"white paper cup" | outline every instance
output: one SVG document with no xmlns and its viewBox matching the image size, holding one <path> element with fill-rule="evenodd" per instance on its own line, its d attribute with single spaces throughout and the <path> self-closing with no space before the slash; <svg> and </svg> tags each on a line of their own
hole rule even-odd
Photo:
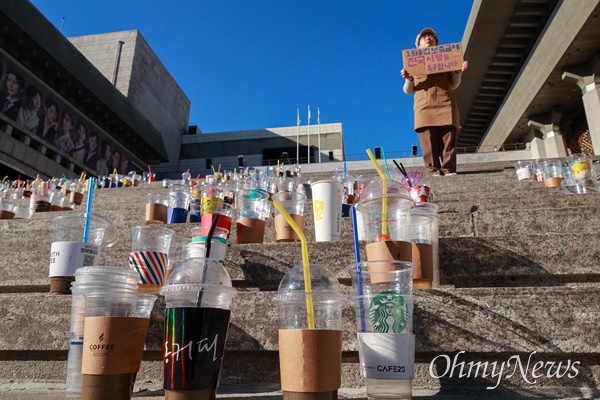
<svg viewBox="0 0 600 400">
<path fill-rule="evenodd" d="M 313 204 L 313 211 L 315 227 L 315 238 L 317 242 L 322 241 L 339 241 L 341 237 L 342 209 L 342 203 L 344 196 L 344 188 L 341 182 L 333 180 L 316 181 L 311 185 Z"/>
<path fill-rule="evenodd" d="M 211 246 L 210 258 L 215 260 L 224 265 L 224 261 L 226 257 L 227 245 L 219 241 L 213 240 L 212 239 Z M 206 242 L 193 242 L 189 244 L 189 252 L 190 258 L 195 257 L 199 257 L 203 258 L 205 254 L 206 248 L 205 249 Z"/>
</svg>

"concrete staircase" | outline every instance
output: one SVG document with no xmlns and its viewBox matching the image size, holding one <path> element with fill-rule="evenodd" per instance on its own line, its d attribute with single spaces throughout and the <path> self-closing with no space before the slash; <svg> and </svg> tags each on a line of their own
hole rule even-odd
<svg viewBox="0 0 600 400">
<path fill-rule="evenodd" d="M 432 182 L 433 200 L 440 206 L 440 261 L 441 289 L 415 291 L 414 329 L 417 339 L 414 387 L 416 398 L 599 398 L 600 374 L 600 192 L 577 196 L 563 194 L 559 188 L 545 188 L 542 183 L 519 183 L 509 162 L 465 166 L 459 176 L 434 178 Z M 36 213 L 31 220 L 0 220 L 0 314 L 3 320 L 0 335 L 0 398 L 61 399 L 66 373 L 67 341 L 70 319 L 70 296 L 50 295 L 47 277 L 53 218 L 70 212 Z M 283 275 L 301 260 L 299 243 L 276 243 L 272 221 L 268 221 L 264 244 L 237 245 L 234 231 L 225 264 L 239 292 L 233 307 L 222 381 L 225 393 L 217 397 L 277 398 L 279 379 L 276 310 L 271 300 Z M 156 183 L 135 188 L 104 189 L 95 191 L 94 211 L 112 220 L 119 228 L 119 242 L 115 247 L 102 250 L 99 264 L 126 267 L 132 226 L 144 224 L 145 193 L 167 190 Z M 341 243 L 315 243 L 310 201 L 305 224 L 311 263 L 322 264 L 334 272 L 350 294 L 350 281 L 346 267 L 354 261 L 351 220 L 344 218 Z M 144 357 L 136 385 L 137 394 L 160 399 L 162 383 L 162 355 L 164 303 L 161 298 L 155 306 Z M 341 398 L 364 398 L 364 382 L 359 373 L 354 313 L 348 301 L 344 311 L 343 369 Z M 190 224 L 169 225 L 178 235 L 190 237 Z M 312 181 L 329 177 L 328 173 L 312 174 Z M 73 212 L 83 212 L 85 203 Z M 555 376 L 559 362 L 563 366 Z"/>
</svg>

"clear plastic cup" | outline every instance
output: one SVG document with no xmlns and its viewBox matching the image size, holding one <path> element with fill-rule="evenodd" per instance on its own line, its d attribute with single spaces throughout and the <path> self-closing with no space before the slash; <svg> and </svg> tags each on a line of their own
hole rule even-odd
<svg viewBox="0 0 600 400">
<path fill-rule="evenodd" d="M 167 224 L 167 210 L 169 203 L 169 195 L 165 193 L 147 193 L 147 199 L 145 213 L 145 222 L 148 224 Z"/>
<path fill-rule="evenodd" d="M 307 285 L 304 279 L 304 271 L 301 265 L 294 266 L 281 280 L 277 295 L 273 298 L 278 310 L 279 324 L 279 353 L 282 389 L 286 398 L 286 392 L 302 393 L 303 399 L 312 400 L 327 398 L 337 398 L 337 391 L 341 385 L 342 316 L 342 311 L 345 299 L 338 281 L 330 271 L 321 265 L 314 264 L 310 266 L 311 291 L 307 293 Z"/>
<path fill-rule="evenodd" d="M 264 239 L 265 225 L 265 221 L 270 217 L 270 208 L 269 195 L 267 191 L 260 189 L 246 189 L 236 192 L 236 206 L 238 218 L 236 222 L 237 243 L 262 243 Z"/>
<path fill-rule="evenodd" d="M 438 288 L 440 283 L 439 280 L 439 226 L 438 205 L 431 203 L 416 203 L 411 211 L 410 228 L 410 235 L 412 246 L 412 255 L 411 260 L 415 264 L 414 275 L 414 286 L 416 289 L 425 288 Z"/>
<path fill-rule="evenodd" d="M 533 182 L 535 179 L 532 162 L 528 160 L 521 160 L 515 162 L 515 168 L 517 177 L 519 182 Z"/>
<path fill-rule="evenodd" d="M 198 258 L 188 259 L 175 267 L 166 284 L 161 290 L 161 294 L 165 296 L 165 351 L 163 360 L 165 380 L 164 384 L 166 399 L 189 400 L 214 398 L 219 382 L 229 322 L 231 304 L 236 293 L 228 273 L 222 265 L 213 259 Z M 180 349 L 190 343 L 194 350 L 189 353 L 189 357 L 181 357 Z"/>
<path fill-rule="evenodd" d="M 0 219 L 13 219 L 15 216 L 15 212 L 17 205 L 14 203 L 10 202 L 0 199 Z"/>
<path fill-rule="evenodd" d="M 307 198 L 305 194 L 296 192 L 280 192 L 275 194 L 272 198 L 280 203 L 302 231 L 304 224 L 304 209 Z M 277 242 L 296 242 L 300 240 L 296 233 L 276 208 L 274 222 Z"/>
<path fill-rule="evenodd" d="M 163 285 L 168 263 L 168 257 L 171 239 L 174 233 L 173 230 L 155 225 L 135 226 L 132 231 L 132 250 L 129 255 L 129 268 L 139 273 L 139 278 L 140 292 L 155 294 L 159 292 L 161 286 Z"/>
<path fill-rule="evenodd" d="M 546 160 L 541 163 L 544 175 L 544 185 L 547 187 L 560 187 L 562 180 L 562 162 L 559 160 Z"/>
<path fill-rule="evenodd" d="M 414 264 L 408 262 L 380 260 L 353 264 L 348 267 L 351 276 L 354 295 L 353 300 L 358 330 L 358 345 L 361 373 L 366 379 L 366 391 L 369 399 L 410 399 L 412 394 L 412 381 L 414 374 L 415 337 L 412 333 L 413 319 L 413 274 Z M 382 370 L 377 365 L 393 365 L 394 368 Z"/>
<path fill-rule="evenodd" d="M 370 183 L 361 193 L 360 200 L 357 205 L 357 210 L 361 212 L 364 224 L 367 260 L 395 260 L 410 261 L 412 257 L 412 248 L 409 230 L 410 224 L 411 209 L 414 203 L 407 189 L 401 183 L 388 179 L 386 188 L 383 180 Z"/>
<path fill-rule="evenodd" d="M 127 400 L 131 398 L 136 375 L 139 370 L 150 320 L 150 315 L 155 301 L 157 297 L 153 295 L 126 293 L 102 292 L 93 292 L 85 295 L 86 308 L 86 316 L 84 322 L 84 340 L 82 362 L 82 399 L 107 400 L 123 399 Z"/>
</svg>

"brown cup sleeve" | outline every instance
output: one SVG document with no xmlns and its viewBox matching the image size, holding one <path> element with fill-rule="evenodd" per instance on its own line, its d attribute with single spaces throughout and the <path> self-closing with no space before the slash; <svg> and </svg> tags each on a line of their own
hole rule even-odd
<svg viewBox="0 0 600 400">
<path fill-rule="evenodd" d="M 316 330 L 282 329 L 279 333 L 279 353 L 282 390 L 290 392 L 324 392 L 338 390 L 341 386 L 341 365 L 342 343 L 342 331 L 336 330 Z"/>
</svg>

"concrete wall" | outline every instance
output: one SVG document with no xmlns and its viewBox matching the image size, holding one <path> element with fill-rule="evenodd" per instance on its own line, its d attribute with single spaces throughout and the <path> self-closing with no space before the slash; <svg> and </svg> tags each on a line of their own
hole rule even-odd
<svg viewBox="0 0 600 400">
<path fill-rule="evenodd" d="M 116 88 L 128 98 L 134 108 L 147 119 L 161 134 L 168 153 L 169 161 L 153 168 L 158 172 L 177 170 L 182 134 L 188 130 L 190 106 L 190 101 L 162 63 L 139 32 L 135 30 L 68 38 L 87 59 L 95 65 L 109 81 L 113 82 L 116 72 Z M 116 63 L 119 47 L 119 41 L 122 41 L 120 56 Z"/>
</svg>

